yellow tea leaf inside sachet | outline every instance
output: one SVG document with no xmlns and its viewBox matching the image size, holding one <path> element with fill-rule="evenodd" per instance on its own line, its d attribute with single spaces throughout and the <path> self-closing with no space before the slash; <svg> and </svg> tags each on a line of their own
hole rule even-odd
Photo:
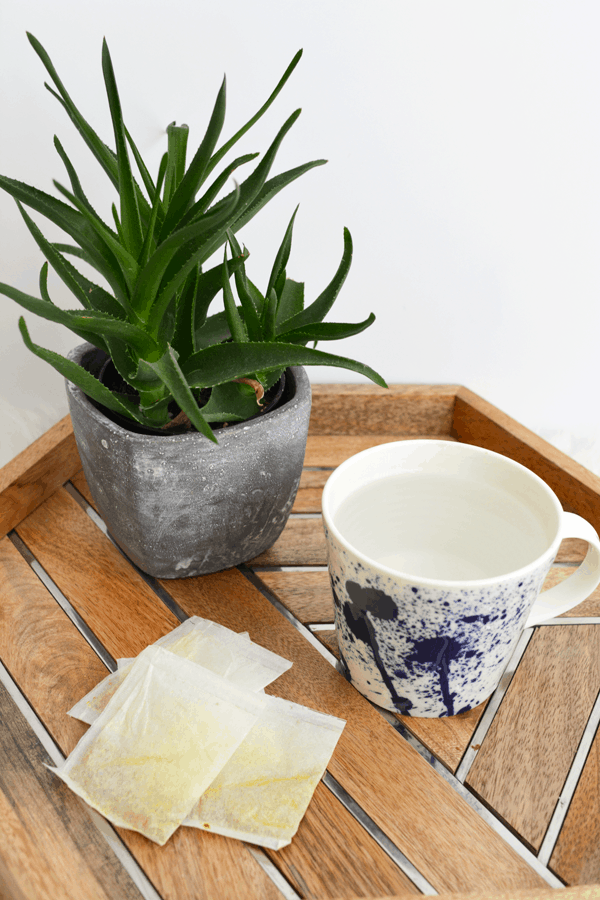
<svg viewBox="0 0 600 900">
<path fill-rule="evenodd" d="M 264 695 L 243 691 L 191 661 L 177 656 L 162 647 L 150 646 L 139 655 L 125 679 L 104 710 L 62 766 L 53 770 L 81 797 L 115 824 L 138 831 L 160 844 L 165 843 L 235 751 L 261 714 Z"/>
</svg>

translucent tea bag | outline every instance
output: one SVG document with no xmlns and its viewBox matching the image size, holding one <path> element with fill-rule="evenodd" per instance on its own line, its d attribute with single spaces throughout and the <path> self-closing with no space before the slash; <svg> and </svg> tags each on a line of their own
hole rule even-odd
<svg viewBox="0 0 600 900">
<path fill-rule="evenodd" d="M 331 757 L 345 724 L 343 720 L 326 715 L 273 696 L 265 695 L 265 708 L 260 718 L 226 765 L 207 789 L 183 824 L 253 843 L 276 850 L 290 843 Z"/>
<path fill-rule="evenodd" d="M 104 710 L 62 766 L 53 770 L 83 799 L 113 823 L 140 832 L 162 846 L 176 829 L 237 748 L 261 714 L 265 696 L 243 691 L 191 661 L 177 656 L 161 647 L 150 646 L 133 663 L 131 670 Z"/>
<path fill-rule="evenodd" d="M 193 616 L 151 645 L 160 646 L 179 656 L 190 659 L 217 674 L 248 690 L 257 691 L 271 683 L 293 664 L 289 661 L 251 642 L 247 633 L 239 634 L 208 620 Z M 89 724 L 95 721 L 130 670 L 133 659 L 119 659 L 117 672 L 110 674 L 78 702 L 67 714 Z"/>
<path fill-rule="evenodd" d="M 117 660 L 117 670 L 107 676 L 69 710 L 69 715 L 91 725 L 97 719 L 121 684 L 136 658 L 123 658 Z"/>
</svg>

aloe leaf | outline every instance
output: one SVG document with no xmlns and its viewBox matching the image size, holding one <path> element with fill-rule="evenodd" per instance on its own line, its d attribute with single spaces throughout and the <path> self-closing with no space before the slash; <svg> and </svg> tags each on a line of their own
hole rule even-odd
<svg viewBox="0 0 600 900">
<path fill-rule="evenodd" d="M 276 329 L 281 330 L 280 326 L 285 322 L 303 310 L 304 306 L 304 283 L 298 282 L 291 279 L 286 279 L 285 283 L 280 295 L 277 317 Z"/>
<path fill-rule="evenodd" d="M 204 326 L 207 321 L 207 313 L 211 302 L 222 288 L 222 263 L 200 274 L 197 284 L 194 305 L 193 329 L 195 337 Z M 247 250 L 243 256 L 229 260 L 228 265 L 229 275 L 233 274 L 243 263 L 248 256 Z M 220 315 L 225 316 L 223 311 Z"/>
<path fill-rule="evenodd" d="M 115 152 L 104 143 L 78 110 L 59 77 L 47 53 L 39 41 L 32 34 L 26 33 L 29 41 L 42 62 L 57 88 L 59 93 L 53 90 L 48 84 L 44 85 L 48 90 L 61 104 L 84 141 L 104 170 L 117 190 L 119 185 L 118 174 L 118 167 Z M 137 184 L 136 189 L 141 211 L 145 217 L 149 212 L 149 208 Z"/>
<path fill-rule="evenodd" d="M 86 309 L 92 308 L 89 297 L 72 274 L 74 268 L 52 245 L 44 236 L 36 224 L 27 213 L 22 204 L 17 201 L 17 205 L 28 229 L 44 255 L 67 286 Z"/>
<path fill-rule="evenodd" d="M 58 98 L 66 110 L 93 154 L 109 176 L 115 187 L 118 187 L 117 166 L 115 156 L 81 114 L 75 105 L 58 75 L 47 53 L 41 44 L 31 33 L 27 32 L 28 40 L 41 60 L 59 92 Z M 49 88 L 50 92 L 55 96 L 57 96 L 53 90 Z"/>
<path fill-rule="evenodd" d="M 57 181 L 54 181 L 56 188 L 69 199 L 91 226 L 98 237 L 104 244 L 108 251 L 112 253 L 117 260 L 130 293 L 134 288 L 139 270 L 138 264 L 135 258 L 121 243 L 118 237 L 106 224 L 91 207 L 87 206 Z"/>
<path fill-rule="evenodd" d="M 342 259 L 331 282 L 313 303 L 285 322 L 285 331 L 321 322 L 335 301 L 348 273 L 352 259 L 352 240 L 349 230 L 344 228 L 344 249 Z M 280 334 L 283 326 L 279 327 Z"/>
<path fill-rule="evenodd" d="M 231 148 L 262 116 L 266 112 L 280 92 L 292 73 L 301 58 L 303 50 L 299 50 L 295 55 L 276 87 L 267 100 L 255 115 L 224 144 L 211 158 L 206 171 L 206 176 L 210 173 Z"/>
<path fill-rule="evenodd" d="M 54 305 L 49 295 L 47 279 L 48 277 L 48 263 L 46 262 L 42 267 L 40 272 L 39 283 L 41 296 L 43 300 L 52 306 Z M 107 353 L 110 353 L 104 339 L 98 335 L 94 335 L 93 344 Z M 86 341 L 90 339 L 90 332 L 84 332 L 71 326 L 70 330 Z"/>
<path fill-rule="evenodd" d="M 34 222 L 28 215 L 21 204 L 16 202 L 27 226 L 42 252 L 65 284 L 79 300 L 86 309 L 96 309 L 118 318 L 123 318 L 123 310 L 115 298 L 102 288 L 92 282 L 84 276 L 64 258 L 55 245 L 48 241 Z"/>
<path fill-rule="evenodd" d="M 213 254 L 223 243 L 229 228 L 237 230 L 237 225 L 232 225 L 244 209 L 248 208 L 261 189 L 283 139 L 298 117 L 300 110 L 296 110 L 283 125 L 259 165 L 243 184 L 212 208 L 198 223 L 176 231 L 158 247 L 155 256 L 171 241 L 189 229 L 199 226 L 206 220 L 218 223 L 209 237 L 201 243 L 193 242 L 189 245 L 181 248 L 170 263 L 160 288 L 160 293 L 150 315 L 154 328 L 158 327 L 163 315 L 175 292 L 182 284 L 191 268 L 197 263 L 201 264 Z"/>
<path fill-rule="evenodd" d="M 229 274 L 227 258 L 227 251 L 225 248 L 225 254 L 222 269 L 222 284 L 225 310 L 228 326 L 232 337 L 235 342 L 244 342 L 248 341 L 248 337 L 246 329 L 237 309 L 229 281 Z"/>
<path fill-rule="evenodd" d="M 185 360 L 195 352 L 194 337 L 194 327 L 195 305 L 198 282 L 201 275 L 200 267 L 196 266 L 188 275 L 178 300 L 176 310 L 174 336 L 171 342 L 180 360 Z"/>
<path fill-rule="evenodd" d="M 158 334 L 164 316 L 176 293 L 196 264 L 202 264 L 218 247 L 224 243 L 227 225 L 239 201 L 239 194 L 231 198 L 229 207 L 221 208 L 217 214 L 207 214 L 198 222 L 172 234 L 166 241 L 161 244 L 154 255 L 162 250 L 172 240 L 181 243 L 182 231 L 195 236 L 176 251 L 168 263 L 158 289 L 158 293 L 149 312 L 148 321 L 149 328 Z"/>
<path fill-rule="evenodd" d="M 174 121 L 167 127 L 168 145 L 168 161 L 165 178 L 163 199 L 164 207 L 168 212 L 170 201 L 185 174 L 185 159 L 189 129 L 187 125 L 177 126 Z"/>
<path fill-rule="evenodd" d="M 245 421 L 259 411 L 255 393 L 251 386 L 234 382 L 227 382 L 212 389 L 210 397 L 206 404 L 201 409 L 202 414 L 209 423 Z"/>
<path fill-rule="evenodd" d="M 298 343 L 303 344 L 314 341 L 340 340 L 358 334 L 370 326 L 375 320 L 375 316 L 372 312 L 367 319 L 359 323 L 317 323 L 288 331 L 280 331 L 279 339 L 289 343 Z"/>
<path fill-rule="evenodd" d="M 166 309 L 178 289 L 194 266 L 202 261 L 198 258 L 206 244 L 211 242 L 213 234 L 223 229 L 223 221 L 227 222 L 238 201 L 237 195 L 231 199 L 228 207 L 220 209 L 218 213 L 204 216 L 200 221 L 175 232 L 159 245 L 139 275 L 132 299 L 132 305 L 143 319 L 152 319 L 154 328 L 159 326 Z"/>
<path fill-rule="evenodd" d="M 274 289 L 271 289 L 266 301 L 263 318 L 263 340 L 270 341 L 275 337 L 275 327 L 278 303 L 278 298 Z"/>
<path fill-rule="evenodd" d="M 128 251 L 136 258 L 142 248 L 143 240 L 140 216 L 134 182 L 130 164 L 120 101 L 111 59 L 106 41 L 104 38 L 102 52 L 102 66 L 113 126 L 116 146 L 117 158 L 119 195 L 121 204 L 120 217 Z"/>
<path fill-rule="evenodd" d="M 30 351 L 43 360 L 51 365 L 64 377 L 79 387 L 87 396 L 111 410 L 125 415 L 143 425 L 147 426 L 152 424 L 139 410 L 133 402 L 118 397 L 92 375 L 76 363 L 54 352 L 41 347 L 33 342 L 30 337 L 23 317 L 19 318 L 19 327 L 25 344 Z"/>
<path fill-rule="evenodd" d="M 235 259 L 242 259 L 242 264 L 235 272 L 236 285 L 243 308 L 249 310 L 245 317 L 250 323 L 250 334 L 251 340 L 261 340 L 262 336 L 261 316 L 265 303 L 265 299 L 255 286 L 247 277 L 244 262 L 249 254 L 245 247 L 243 252 L 232 231 L 228 230 L 227 236 Z"/>
<path fill-rule="evenodd" d="M 299 207 L 297 205 L 286 230 L 282 243 L 279 248 L 276 256 L 267 287 L 266 296 L 269 296 L 271 290 L 275 290 L 278 282 L 281 276 L 285 271 L 291 250 L 292 236 L 294 221 Z"/>
<path fill-rule="evenodd" d="M 260 154 L 256 153 L 251 153 L 238 158 L 231 163 L 219 176 L 208 189 L 187 212 L 178 223 L 177 227 L 181 228 L 193 222 L 206 211 L 234 171 L 240 166 L 256 158 Z"/>
<path fill-rule="evenodd" d="M 247 377 L 258 371 L 267 371 L 294 365 L 305 365 L 334 366 L 348 369 L 364 375 L 382 387 L 388 387 L 382 377 L 370 367 L 350 359 L 316 350 L 286 343 L 274 342 L 248 343 L 224 343 L 197 351 L 181 368 L 190 387 L 197 388 L 212 386 L 240 377 Z"/>
<path fill-rule="evenodd" d="M 95 266 L 89 255 L 82 247 L 75 245 L 57 242 L 52 242 L 52 246 L 59 251 L 80 258 L 93 267 Z"/>
<path fill-rule="evenodd" d="M 168 164 L 168 155 L 164 154 L 161 160 L 153 202 L 152 211 L 148 225 L 143 247 L 139 259 L 139 264 L 142 269 L 146 265 L 152 254 L 152 250 L 155 244 L 155 240 L 154 236 L 158 213 L 162 205 L 160 196 L 163 180 L 165 176 Z"/>
<path fill-rule="evenodd" d="M 154 198 L 156 189 L 152 178 L 138 149 L 131 135 L 125 126 L 125 132 L 126 138 L 135 160 L 150 201 Z"/>
<path fill-rule="evenodd" d="M 73 194 L 76 196 L 91 209 L 91 205 L 88 200 L 82 187 L 78 176 L 67 154 L 57 136 L 55 134 L 54 139 L 54 145 L 67 171 L 72 188 Z"/>
<path fill-rule="evenodd" d="M 24 183 L 0 175 L 0 187 L 7 191 L 13 198 L 38 211 L 76 240 L 89 255 L 89 261 L 107 280 L 121 301 L 125 301 L 128 295 L 128 289 L 120 267 L 114 255 L 100 238 L 81 213 L 61 201 L 42 191 Z"/>
<path fill-rule="evenodd" d="M 85 333 L 88 339 L 97 335 L 103 336 L 112 335 L 119 337 L 140 349 L 144 354 L 158 351 L 158 345 L 144 332 L 136 326 L 95 310 L 87 310 L 83 312 L 76 310 L 64 310 L 47 300 L 34 297 L 6 284 L 0 283 L 0 293 L 5 294 L 24 308 L 47 320 L 64 325 L 79 334 Z"/>
<path fill-rule="evenodd" d="M 195 343 L 197 351 L 222 342 L 228 340 L 231 336 L 227 323 L 226 315 L 224 309 L 218 313 L 208 316 L 203 326 L 195 331 Z"/>
<path fill-rule="evenodd" d="M 171 232 L 193 203 L 197 192 L 204 179 L 208 163 L 222 129 L 225 114 L 226 98 L 226 82 L 225 77 L 217 96 L 206 133 L 188 169 L 174 193 L 166 213 L 161 234 L 161 239 Z"/>
<path fill-rule="evenodd" d="M 243 212 L 237 217 L 232 227 L 233 232 L 237 232 L 245 225 L 278 193 L 289 184 L 311 169 L 326 164 L 328 160 L 316 160 L 287 171 L 267 180 Z M 226 198 L 218 202 L 223 202 Z"/>
<path fill-rule="evenodd" d="M 215 443 L 218 443 L 210 427 L 201 413 L 196 400 L 182 372 L 172 347 L 169 347 L 160 359 L 155 362 L 148 362 L 148 364 L 158 375 L 169 390 L 181 409 L 187 416 L 195 428 Z"/>
</svg>

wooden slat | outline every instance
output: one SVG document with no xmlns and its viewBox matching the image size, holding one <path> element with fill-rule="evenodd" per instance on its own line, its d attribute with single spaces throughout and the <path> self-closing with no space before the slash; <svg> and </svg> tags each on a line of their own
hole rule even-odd
<svg viewBox="0 0 600 900">
<path fill-rule="evenodd" d="M 475 893 L 444 893 L 438 895 L 438 900 L 557 900 L 557 889 L 549 887 L 541 889 L 531 889 L 497 893 L 493 890 L 479 891 Z M 600 886 L 596 885 L 566 887 L 560 890 L 560 900 L 600 900 Z M 403 895 L 394 895 L 376 896 L 372 895 L 361 900 L 404 900 Z M 359 900 L 355 897 L 343 897 L 335 900 Z"/>
<path fill-rule="evenodd" d="M 438 889 L 453 890 L 502 889 L 542 886 L 542 880 L 431 768 L 348 683 L 268 602 L 236 569 L 196 578 L 160 582 L 189 614 L 197 614 L 220 622 L 226 626 L 249 632 L 251 639 L 291 659 L 294 666 L 267 690 L 285 698 L 346 719 L 347 724 L 329 766 L 329 771 L 429 880 Z M 326 855 L 335 862 L 335 848 L 327 847 Z"/>
<path fill-rule="evenodd" d="M 51 761 L 4 687 L 0 683 L 0 816 L 2 835 L 0 842 L 0 894 L 4 900 L 72 900 L 74 894 L 87 900 L 139 900 L 141 895 L 90 819 L 79 799 L 44 766 Z"/>
<path fill-rule="evenodd" d="M 18 526 L 17 533 L 114 657 L 135 656 L 146 646 L 177 625 L 177 619 L 158 599 L 151 589 L 65 490 L 61 488 Z M 136 629 L 131 629 L 135 619 Z"/>
<path fill-rule="evenodd" d="M 328 571 L 310 572 L 264 572 L 257 573 L 264 583 L 290 611 L 304 624 L 333 623 L 334 619 L 334 609 Z"/>
<path fill-rule="evenodd" d="M 558 840 L 550 861 L 551 868 L 569 884 L 598 884 L 600 880 L 600 732 L 597 732 Z"/>
<path fill-rule="evenodd" d="M 52 704 L 65 711 L 107 675 L 107 669 L 94 652 L 84 644 L 77 630 L 6 536 L 0 543 L 0 657 L 19 687 L 27 689 L 29 701 L 36 711 L 42 711 Z M 60 747 L 73 747 L 86 731 L 88 726 L 69 716 L 63 715 L 53 719 L 48 727 L 53 738 Z"/>
<path fill-rule="evenodd" d="M 279 851 L 266 851 L 271 859 L 302 897 L 330 898 L 350 894 L 357 896 L 370 895 L 373 890 L 402 893 L 405 898 L 420 893 L 414 885 L 367 834 L 358 823 L 321 782 L 318 786 L 298 832 L 291 844 Z"/>
<path fill-rule="evenodd" d="M 305 566 L 326 565 L 327 561 L 326 542 L 321 517 L 307 519 L 291 517 L 277 541 L 268 549 L 250 561 L 249 566 Z"/>
<path fill-rule="evenodd" d="M 454 400 L 458 387 L 454 385 L 390 385 L 387 390 L 370 384 L 362 385 L 337 384 L 312 384 L 312 407 L 309 433 L 313 435 L 324 434 L 403 434 L 407 436 L 449 434 L 451 429 Z"/>
<path fill-rule="evenodd" d="M 0 630 L 3 648 L 11 641 L 10 662 L 20 687 L 65 755 L 71 752 L 85 726 L 67 716 L 67 710 L 89 690 L 90 673 L 96 668 L 101 678 L 106 670 L 99 664 L 96 656 L 66 615 L 49 611 L 40 594 L 35 589 L 25 561 L 8 550 L 2 558 L 3 587 L 8 586 L 7 613 L 1 603 L 2 625 L 12 628 L 12 638 L 6 636 L 4 626 Z M 121 838 L 165 900 L 238 900 L 242 896 L 251 900 L 281 900 L 281 895 L 242 843 L 189 828 L 180 828 L 164 847 L 159 847 L 140 835 L 124 829 L 117 829 Z M 143 603 L 131 603 L 129 616 L 122 629 L 122 639 L 117 644 L 110 630 L 111 645 L 107 648 L 116 656 L 131 656 L 156 632 L 156 627 L 148 628 L 148 617 Z M 91 599 L 109 617 L 114 597 L 112 582 L 101 580 Z M 88 586 L 82 581 L 73 596 L 74 605 L 82 611 Z M 24 862 L 18 858 L 7 864 L 5 876 Z M 71 797 L 65 785 L 55 778 L 53 782 Z M 73 882 L 67 881 L 68 897 L 73 897 Z M 81 567 L 87 565 L 86 557 L 81 557 Z M 0 861 L 0 886 L 4 877 Z M 37 895 L 28 895 L 28 900 L 37 900 Z M 77 896 L 88 897 L 77 888 Z M 0 784 L 4 774 L 0 765 Z M 34 658 L 30 663 L 28 657 L 33 651 Z M 98 531 L 103 541 L 111 543 Z M 20 621 L 27 624 L 16 628 Z"/>
<path fill-rule="evenodd" d="M 325 470 L 315 470 L 305 469 L 302 473 L 298 492 L 292 509 L 292 513 L 321 513 L 321 499 L 323 488 L 333 469 Z"/>
<path fill-rule="evenodd" d="M 81 468 L 81 462 L 78 454 L 72 429 L 70 417 L 66 416 L 47 432 L 18 455 L 0 470 L 0 538 L 5 535 Z"/>
<path fill-rule="evenodd" d="M 538 436 L 467 389 L 461 387 L 457 393 L 453 420 L 452 433 L 458 440 L 489 448 L 512 458 L 536 472 L 555 492 L 565 507 L 580 514 L 600 532 L 600 479 L 582 466 Z"/>
<path fill-rule="evenodd" d="M 368 448 L 395 441 L 414 439 L 455 440 L 450 434 L 420 434 L 409 435 L 405 433 L 361 434 L 312 435 L 309 433 L 304 461 L 305 467 L 325 467 L 329 468 L 337 466 L 350 457 Z"/>
<path fill-rule="evenodd" d="M 435 718 L 415 718 L 397 714 L 396 718 L 430 751 L 454 773 L 457 769 L 464 754 L 469 745 L 474 731 L 487 705 L 487 701 L 473 710 L 453 717 Z M 313 633 L 339 660 L 340 656 L 335 630 L 320 630 Z"/>
<path fill-rule="evenodd" d="M 600 687 L 600 630 L 591 625 L 541 627 L 534 634 L 467 778 L 467 784 L 536 850 L 540 845 Z"/>
</svg>

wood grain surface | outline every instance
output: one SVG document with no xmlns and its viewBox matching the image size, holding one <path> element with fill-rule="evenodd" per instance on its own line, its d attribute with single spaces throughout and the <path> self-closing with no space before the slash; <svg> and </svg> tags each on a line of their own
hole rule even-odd
<svg viewBox="0 0 600 900">
<path fill-rule="evenodd" d="M 326 898 L 350 894 L 362 897 L 370 894 L 375 890 L 413 896 L 420 893 L 404 873 L 400 870 L 351 815 L 333 796 L 322 781 L 318 786 L 298 832 L 291 844 L 279 851 L 266 851 L 271 859 L 302 897 Z"/>
<path fill-rule="evenodd" d="M 312 384 L 312 406 L 309 435 L 350 434 L 402 434 L 406 436 L 450 434 L 452 423 L 454 402 L 458 385 L 390 385 L 387 390 L 374 385 L 326 384 Z"/>
<path fill-rule="evenodd" d="M 539 627 L 535 632 L 488 732 L 467 778 L 467 784 L 537 851 L 541 843 L 600 687 L 600 629 L 592 625 Z"/>
<path fill-rule="evenodd" d="M 66 711 L 109 673 L 106 667 L 81 638 L 80 634 L 11 542 L 6 536 L 0 543 L 0 658 L 19 687 L 27 691 L 29 702 L 39 714 L 51 706 Z M 62 715 L 54 718 L 47 727 L 59 747 L 73 747 L 86 731 L 88 726 L 70 716 Z"/>
<path fill-rule="evenodd" d="M 529 889 L 498 893 L 491 890 L 472 893 L 444 893 L 438 895 L 438 900 L 556 900 L 557 894 L 556 889 L 549 887 L 543 889 Z M 560 900 L 600 900 L 600 886 L 595 885 L 568 887 L 560 890 Z M 363 900 L 403 900 L 403 895 L 397 894 L 395 895 L 373 895 Z M 351 897 L 340 898 L 335 900 L 356 900 Z"/>
<path fill-rule="evenodd" d="M 296 518 L 292 516 L 288 521 L 281 535 L 271 547 L 248 563 L 253 566 L 307 566 L 326 565 L 327 561 L 326 541 L 321 517 L 309 518 Z"/>
<path fill-rule="evenodd" d="M 600 478 L 498 409 L 466 388 L 461 388 L 457 391 L 452 428 L 452 434 L 459 440 L 488 448 L 514 459 L 537 473 L 555 492 L 565 507 L 575 511 L 585 518 L 600 532 Z"/>
<path fill-rule="evenodd" d="M 550 861 L 550 867 L 569 884 L 600 884 L 600 732 L 597 733 L 588 756 L 559 837 Z"/>
<path fill-rule="evenodd" d="M 455 440 L 450 434 L 420 434 L 408 435 L 404 433 L 378 434 L 364 434 L 312 435 L 309 431 L 304 462 L 305 467 L 324 467 L 329 468 L 337 466 L 350 457 L 368 448 L 395 441 L 402 441 L 412 439 Z"/>
<path fill-rule="evenodd" d="M 268 691 L 346 720 L 347 724 L 328 768 L 331 773 L 437 889 L 452 890 L 502 889 L 543 886 L 542 880 L 453 790 L 321 656 L 238 571 L 231 570 L 219 574 L 160 583 L 189 614 L 198 614 L 238 630 L 247 630 L 253 640 L 292 660 L 294 665 Z M 376 746 L 377 760 L 373 765 L 373 750 Z M 335 849 L 328 846 L 327 855 L 335 854 Z"/>
<path fill-rule="evenodd" d="M 333 469 L 315 469 L 313 470 L 305 468 L 302 473 L 298 492 L 292 509 L 292 513 L 321 513 L 321 499 L 323 488 Z"/>
<path fill-rule="evenodd" d="M 0 843 L 0 896 L 5 900 L 71 900 L 75 894 L 87 900 L 139 900 L 140 894 L 128 875 L 92 822 L 81 801 L 44 766 L 52 762 L 4 687 L 0 683 L 0 817 L 2 832 Z"/>
<path fill-rule="evenodd" d="M 151 589 L 125 558 L 97 527 L 65 489 L 61 488 L 18 526 L 18 534 L 109 651 L 115 658 L 136 655 L 142 649 L 178 624 L 178 620 L 158 599 Z M 132 617 L 136 617 L 136 630 L 131 629 Z"/>
<path fill-rule="evenodd" d="M 304 624 L 333 623 L 334 619 L 334 612 L 333 601 L 328 572 L 324 571 L 303 572 L 299 571 L 290 572 L 262 571 L 258 573 L 261 580 L 267 587 L 283 604 L 294 615 Z"/>
<path fill-rule="evenodd" d="M 0 470 L 0 538 L 5 535 L 74 474 L 81 469 L 81 462 L 77 450 L 69 415 L 68 415 Z"/>
</svg>

